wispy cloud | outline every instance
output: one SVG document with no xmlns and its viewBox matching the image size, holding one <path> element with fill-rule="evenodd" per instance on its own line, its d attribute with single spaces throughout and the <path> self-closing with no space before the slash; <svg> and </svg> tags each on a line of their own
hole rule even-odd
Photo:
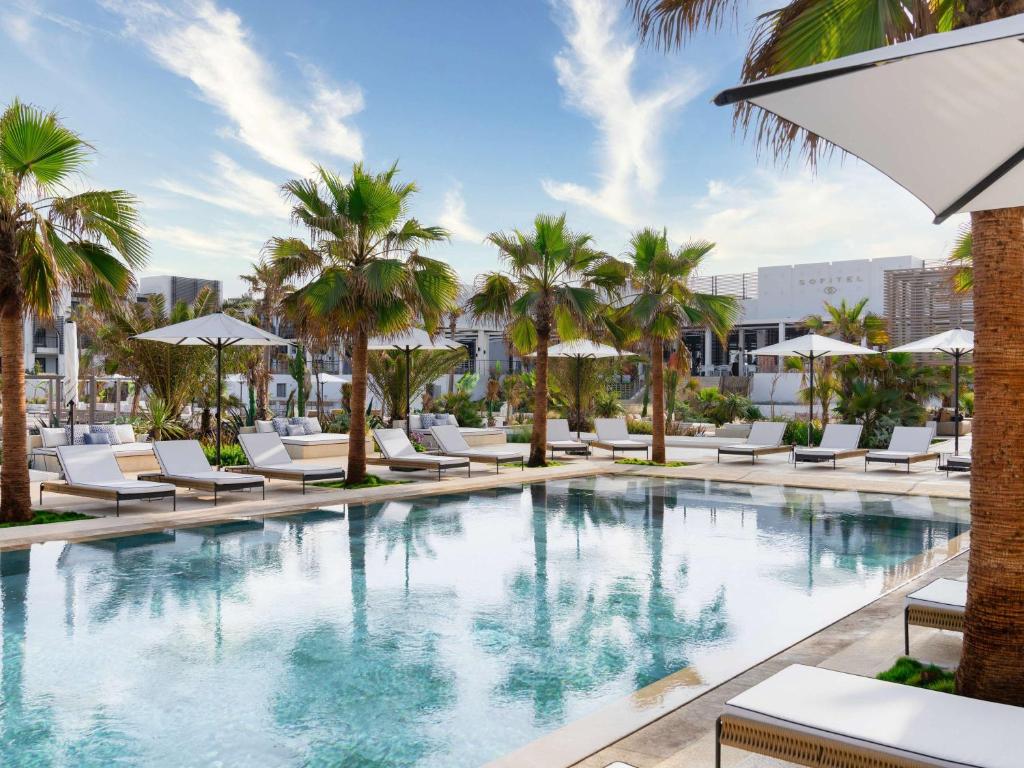
<svg viewBox="0 0 1024 768">
<path fill-rule="evenodd" d="M 545 191 L 555 199 L 589 207 L 618 223 L 633 224 L 636 220 L 638 196 L 650 196 L 657 188 L 660 181 L 658 150 L 659 139 L 665 120 L 700 91 L 700 77 L 689 69 L 674 72 L 670 81 L 645 93 L 636 93 L 633 84 L 637 50 L 623 31 L 620 16 L 621 3 L 610 0 L 557 0 L 556 7 L 568 45 L 554 58 L 558 79 L 568 104 L 593 120 L 599 133 L 598 148 L 601 167 L 598 173 L 600 184 L 595 187 L 546 179 L 542 182 Z"/>
<path fill-rule="evenodd" d="M 212 257 L 218 260 L 229 259 L 241 261 L 250 261 L 259 254 L 262 243 L 250 234 L 243 232 L 229 231 L 214 233 L 205 232 L 178 225 L 155 225 L 145 227 L 145 236 L 152 242 L 163 246 L 162 250 L 171 249 L 192 256 Z M 193 272 L 195 265 L 189 264 L 186 268 Z"/>
<path fill-rule="evenodd" d="M 363 96 L 357 85 L 341 86 L 330 82 L 322 72 L 299 60 L 298 66 L 307 87 L 301 97 L 285 97 L 270 64 L 258 53 L 251 35 L 238 15 L 207 0 L 197 0 L 173 6 L 150 2 L 139 3 L 128 0 L 101 0 L 104 7 L 124 18 L 126 36 L 141 42 L 164 68 L 193 82 L 202 98 L 226 116 L 231 122 L 225 133 L 249 147 L 267 162 L 295 174 L 308 174 L 314 162 L 329 157 L 358 160 L 363 154 L 361 133 L 345 121 L 363 109 Z"/>
<path fill-rule="evenodd" d="M 167 178 L 158 180 L 155 184 L 157 188 L 222 208 L 260 218 L 285 219 L 289 213 L 289 209 L 280 192 L 279 186 L 269 180 L 242 167 L 231 158 L 221 153 L 215 153 L 212 158 L 212 169 L 214 173 L 202 175 L 199 180 L 200 186 Z"/>
<path fill-rule="evenodd" d="M 466 205 L 462 193 L 462 186 L 458 183 L 445 193 L 442 211 L 439 217 L 439 224 L 451 232 L 454 238 L 478 244 L 482 242 L 485 236 L 484 232 L 476 227 L 469 221 L 466 210 Z"/>
</svg>

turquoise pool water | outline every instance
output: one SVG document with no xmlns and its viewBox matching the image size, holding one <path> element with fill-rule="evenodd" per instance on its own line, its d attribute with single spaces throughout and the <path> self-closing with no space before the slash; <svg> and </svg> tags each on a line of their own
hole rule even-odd
<svg viewBox="0 0 1024 768">
<path fill-rule="evenodd" d="M 387 503 L 79 544 L 50 543 L 0 555 L 3 642 L 0 654 L 0 766 L 477 766 L 687 666 L 694 670 L 695 694 L 873 599 L 906 578 L 906 561 L 968 529 L 967 502 L 696 482 L 599 477 Z"/>
</svg>

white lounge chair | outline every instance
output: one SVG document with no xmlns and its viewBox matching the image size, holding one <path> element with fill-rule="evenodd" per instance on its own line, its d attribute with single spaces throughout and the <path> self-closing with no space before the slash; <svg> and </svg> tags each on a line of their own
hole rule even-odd
<svg viewBox="0 0 1024 768">
<path fill-rule="evenodd" d="M 967 594 L 967 582 L 945 578 L 939 578 L 905 597 L 904 619 L 905 641 L 905 655 L 909 655 L 909 625 L 914 625 L 963 633 Z"/>
<path fill-rule="evenodd" d="M 154 451 L 161 469 L 159 473 L 143 476 L 162 482 L 170 483 L 176 486 L 212 492 L 214 497 L 214 506 L 218 505 L 218 493 L 226 491 L 237 491 L 260 488 L 265 499 L 264 481 L 262 477 L 231 472 L 214 470 L 209 463 L 198 441 L 194 440 L 175 440 L 154 442 Z"/>
<path fill-rule="evenodd" d="M 467 476 L 471 475 L 470 460 L 465 458 L 418 453 L 410 442 L 405 432 L 400 429 L 373 429 L 373 435 L 381 454 L 381 458 L 368 459 L 368 463 L 385 465 L 390 468 L 427 470 L 436 471 L 440 482 L 443 472 L 449 469 L 467 467 Z"/>
<path fill-rule="evenodd" d="M 972 465 L 972 457 L 970 454 L 954 456 L 946 454 L 944 464 L 940 465 L 939 469 L 945 471 L 948 478 L 950 472 L 970 472 Z"/>
<path fill-rule="evenodd" d="M 568 419 L 548 419 L 547 424 L 547 440 L 546 447 L 551 453 L 552 460 L 557 450 L 569 453 L 582 453 L 586 455 L 590 453 L 588 444 L 574 438 L 569 428 Z"/>
<path fill-rule="evenodd" d="M 625 419 L 599 418 L 594 420 L 597 439 L 591 443 L 592 446 L 599 447 L 610 451 L 614 461 L 616 452 L 642 451 L 648 457 L 649 446 L 645 443 L 629 436 Z"/>
<path fill-rule="evenodd" d="M 1015 768 L 1021 765 L 1020 735 L 1024 728 L 1024 709 L 810 666 L 792 665 L 728 701 L 716 725 L 716 768 L 721 766 L 721 746 L 729 746 L 799 764 L 835 768 Z"/>
<path fill-rule="evenodd" d="M 495 446 L 486 446 L 474 448 L 469 445 L 461 434 L 459 427 L 451 425 L 430 427 L 430 431 L 442 454 L 446 456 L 462 457 L 481 463 L 494 463 L 497 474 L 502 463 L 520 463 L 521 469 L 525 467 L 524 457 L 521 452 Z"/>
<path fill-rule="evenodd" d="M 171 497 L 172 508 L 176 510 L 176 489 L 168 483 L 126 479 L 119 467 L 113 451 L 109 445 L 68 445 L 56 447 L 56 455 L 66 482 L 56 482 L 46 481 L 41 483 L 39 497 L 41 506 L 44 491 L 115 501 L 115 514 L 119 515 L 120 501 L 148 500 Z"/>
<path fill-rule="evenodd" d="M 758 457 L 769 454 L 787 452 L 792 450 L 791 446 L 782 444 L 786 426 L 786 422 L 775 422 L 761 421 L 753 424 L 745 442 L 719 447 L 718 452 L 718 459 L 720 463 L 722 455 L 737 455 L 751 458 L 751 463 L 755 462 Z"/>
<path fill-rule="evenodd" d="M 929 450 L 933 435 L 932 427 L 911 427 L 899 426 L 894 428 L 888 448 L 884 450 L 871 450 L 865 454 L 865 473 L 871 462 L 895 464 L 906 464 L 908 474 L 913 463 L 929 460 L 938 460 L 939 453 Z"/>
<path fill-rule="evenodd" d="M 801 463 L 818 463 L 831 461 L 835 470 L 837 460 L 865 455 L 869 451 L 858 447 L 863 429 L 863 425 L 855 424 L 828 424 L 825 428 L 820 445 L 816 447 L 795 446 L 793 450 L 794 464 Z"/>
<path fill-rule="evenodd" d="M 303 494 L 305 494 L 307 481 L 342 479 L 346 477 L 345 470 L 339 466 L 317 465 L 298 465 L 294 463 L 281 438 L 276 432 L 262 433 L 239 434 L 237 438 L 249 463 L 246 467 L 232 467 L 230 471 L 248 472 L 271 479 L 281 479 L 293 481 L 301 481 Z"/>
</svg>

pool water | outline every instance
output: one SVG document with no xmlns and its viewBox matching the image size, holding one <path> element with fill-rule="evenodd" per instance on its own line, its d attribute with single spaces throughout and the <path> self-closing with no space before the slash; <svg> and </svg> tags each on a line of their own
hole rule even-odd
<svg viewBox="0 0 1024 768">
<path fill-rule="evenodd" d="M 968 530 L 968 506 L 963 501 L 656 479 L 597 477 L 336 509 L 86 543 L 52 542 L 0 555 L 3 642 L 0 651 L 0 766 L 477 766 L 683 668 L 690 668 L 694 695 L 868 602 L 907 578 L 908 560 Z"/>
</svg>

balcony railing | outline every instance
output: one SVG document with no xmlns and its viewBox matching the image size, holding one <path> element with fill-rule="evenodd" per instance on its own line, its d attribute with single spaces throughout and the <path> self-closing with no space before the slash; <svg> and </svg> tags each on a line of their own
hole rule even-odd
<svg viewBox="0 0 1024 768">
<path fill-rule="evenodd" d="M 742 299 L 752 299 L 758 297 L 758 276 L 756 272 L 705 276 L 695 276 L 690 279 L 690 288 L 696 292 L 716 295 L 731 296 Z"/>
</svg>

